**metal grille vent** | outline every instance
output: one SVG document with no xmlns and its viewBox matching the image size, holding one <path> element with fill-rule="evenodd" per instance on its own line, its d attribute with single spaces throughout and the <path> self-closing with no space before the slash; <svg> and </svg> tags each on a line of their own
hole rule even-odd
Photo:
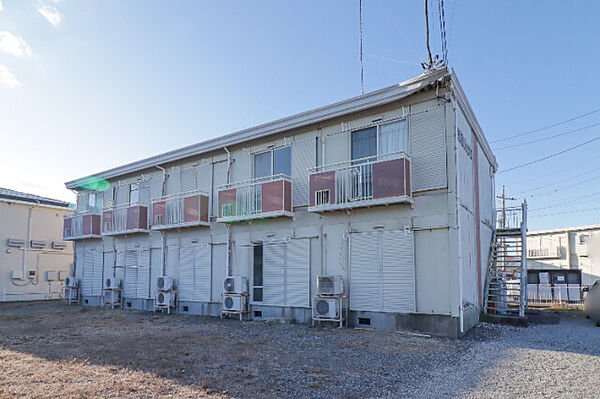
<svg viewBox="0 0 600 399">
<path fill-rule="evenodd" d="M 316 309 L 318 314 L 321 316 L 327 315 L 329 312 L 329 305 L 328 301 L 324 300 L 319 300 L 316 304 Z"/>
<path fill-rule="evenodd" d="M 165 295 L 163 293 L 159 293 L 158 296 L 158 301 L 160 304 L 164 304 L 165 302 Z"/>
<path fill-rule="evenodd" d="M 234 303 L 232 298 L 231 297 L 227 297 L 224 302 L 225 306 L 227 309 L 231 309 L 233 307 Z"/>
<path fill-rule="evenodd" d="M 234 292 L 235 288 L 235 280 L 232 278 L 226 278 L 224 282 L 224 288 L 226 292 Z M 229 297 L 228 299 L 230 299 Z"/>
<path fill-rule="evenodd" d="M 330 190 L 328 189 L 326 190 L 320 190 L 315 192 L 316 199 L 315 200 L 317 206 L 321 205 L 325 205 L 330 203 Z"/>
<path fill-rule="evenodd" d="M 164 278 L 160 277 L 157 280 L 157 287 L 159 290 L 164 289 L 165 285 L 165 283 Z"/>
</svg>

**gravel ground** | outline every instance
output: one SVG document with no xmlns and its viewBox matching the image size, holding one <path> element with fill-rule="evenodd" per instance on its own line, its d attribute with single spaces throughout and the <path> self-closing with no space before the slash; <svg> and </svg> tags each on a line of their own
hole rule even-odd
<svg viewBox="0 0 600 399">
<path fill-rule="evenodd" d="M 536 325 L 525 328 L 481 324 L 460 340 L 415 337 L 393 332 L 338 329 L 320 329 L 299 325 L 284 325 L 176 315 L 167 316 L 140 312 L 64 306 L 57 303 L 0 304 L 0 397 L 150 397 L 287 398 L 395 398 L 402 397 L 429 398 L 452 397 L 597 397 L 600 390 L 600 329 L 577 313 L 564 315 L 559 325 Z"/>
</svg>

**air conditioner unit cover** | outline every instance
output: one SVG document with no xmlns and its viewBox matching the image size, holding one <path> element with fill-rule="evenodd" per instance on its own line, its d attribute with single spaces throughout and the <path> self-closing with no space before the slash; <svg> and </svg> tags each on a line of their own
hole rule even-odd
<svg viewBox="0 0 600 399">
<path fill-rule="evenodd" d="M 225 311 L 247 311 L 247 296 L 240 296 L 236 295 L 234 296 L 224 295 L 223 298 L 222 309 Z"/>
<path fill-rule="evenodd" d="M 224 281 L 224 291 L 227 293 L 235 293 L 239 294 L 248 292 L 248 278 L 241 276 L 233 276 L 227 277 Z"/>
<path fill-rule="evenodd" d="M 156 286 L 159 291 L 170 291 L 174 289 L 174 282 L 173 278 L 165 276 L 158 276 L 156 282 Z"/>
<path fill-rule="evenodd" d="M 342 295 L 344 292 L 344 285 L 343 276 L 337 275 L 332 276 L 318 276 L 317 281 L 317 290 L 320 295 Z"/>
<path fill-rule="evenodd" d="M 318 317 L 325 318 L 339 318 L 339 306 L 338 299 L 334 298 L 313 298 L 313 315 Z"/>
</svg>

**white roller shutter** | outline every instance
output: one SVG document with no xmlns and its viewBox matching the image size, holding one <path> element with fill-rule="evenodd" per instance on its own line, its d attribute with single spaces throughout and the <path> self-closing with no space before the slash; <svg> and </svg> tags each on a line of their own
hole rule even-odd
<svg viewBox="0 0 600 399">
<path fill-rule="evenodd" d="M 197 167 L 189 167 L 181 170 L 181 192 L 187 192 L 192 191 L 197 189 Z"/>
<path fill-rule="evenodd" d="M 186 301 L 210 301 L 211 275 L 211 269 L 210 248 L 208 244 L 203 244 L 189 243 L 182 246 L 180 250 L 179 267 L 179 299 Z"/>
<path fill-rule="evenodd" d="M 138 254 L 138 259 L 139 263 L 137 273 L 137 279 L 136 290 L 138 298 L 149 298 L 150 286 L 150 249 L 142 249 Z"/>
<path fill-rule="evenodd" d="M 93 284 L 92 295 L 97 296 L 101 296 L 103 288 L 103 267 L 104 269 L 103 260 L 103 254 L 102 247 L 92 250 L 93 262 Z"/>
<path fill-rule="evenodd" d="M 293 239 L 288 243 L 279 242 L 263 244 L 263 303 L 269 305 L 303 307 L 309 307 L 310 267 L 310 245 L 308 239 Z"/>
<path fill-rule="evenodd" d="M 408 313 L 415 311 L 415 284 L 413 250 L 413 233 L 409 231 L 393 231 L 354 233 L 350 235 L 350 306 L 352 310 L 378 311 Z"/>
<path fill-rule="evenodd" d="M 201 163 L 197 168 L 197 188 L 207 193 L 210 193 L 211 188 L 212 172 L 212 168 L 210 164 Z"/>
<path fill-rule="evenodd" d="M 308 179 L 308 169 L 315 166 L 316 158 L 316 144 L 315 137 L 308 137 L 293 142 L 291 148 L 291 157 L 293 197 L 293 205 L 295 206 L 308 205 L 309 196 Z"/>
<path fill-rule="evenodd" d="M 124 293 L 123 291 L 124 297 L 131 298 L 137 298 L 137 281 L 138 252 L 133 250 L 127 250 L 125 254 Z"/>
<path fill-rule="evenodd" d="M 382 310 L 382 298 L 381 294 L 382 288 L 382 277 L 380 259 L 380 233 L 376 232 L 370 233 L 355 233 L 350 235 L 350 308 L 353 310 Z"/>
<path fill-rule="evenodd" d="M 310 244 L 309 239 L 293 239 L 287 244 L 286 269 L 286 284 L 285 289 L 287 306 L 302 307 L 309 307 L 310 267 Z"/>
<path fill-rule="evenodd" d="M 83 252 L 83 262 L 82 260 L 83 268 L 81 286 L 81 291 L 82 295 L 87 296 L 92 296 L 93 294 L 94 263 L 92 250 L 86 248 Z"/>
<path fill-rule="evenodd" d="M 382 260 L 383 290 L 383 311 L 407 313 L 415 311 L 415 288 L 413 236 L 413 232 L 397 231 L 382 232 L 381 238 Z"/>
<path fill-rule="evenodd" d="M 285 282 L 285 243 L 264 243 L 263 248 L 263 303 L 270 305 L 279 305 L 281 306 L 285 304 L 284 288 Z"/>
<path fill-rule="evenodd" d="M 442 188 L 447 187 L 446 152 L 445 118 L 443 105 L 432 105 L 432 106 L 411 116 L 409 126 L 409 133 L 411 148 L 410 152 L 411 158 L 412 190 L 417 191 Z"/>
</svg>

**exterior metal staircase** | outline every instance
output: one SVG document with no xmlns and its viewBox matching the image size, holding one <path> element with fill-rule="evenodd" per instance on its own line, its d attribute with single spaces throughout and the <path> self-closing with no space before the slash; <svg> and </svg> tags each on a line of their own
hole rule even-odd
<svg viewBox="0 0 600 399">
<path fill-rule="evenodd" d="M 525 201 L 521 206 L 506 208 L 497 211 L 497 220 L 496 229 L 493 233 L 486 276 L 484 300 L 484 314 L 503 316 L 516 316 L 524 318 L 527 301 L 526 237 L 527 229 L 527 205 Z"/>
</svg>

